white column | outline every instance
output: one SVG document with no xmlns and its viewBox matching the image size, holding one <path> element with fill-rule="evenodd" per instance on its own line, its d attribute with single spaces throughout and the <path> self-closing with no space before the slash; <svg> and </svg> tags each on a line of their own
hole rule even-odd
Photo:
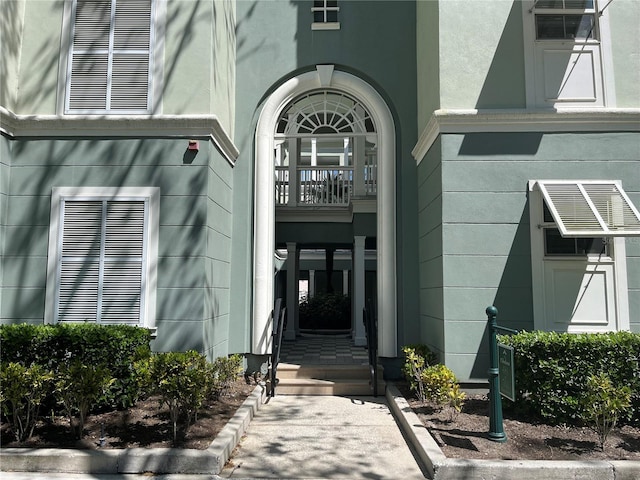
<svg viewBox="0 0 640 480">
<path fill-rule="evenodd" d="M 287 243 L 287 250 L 288 254 L 287 261 L 287 267 L 286 306 L 287 326 L 283 337 L 288 340 L 295 340 L 296 336 L 299 331 L 298 304 L 299 292 L 299 252 L 296 243 Z"/>
<path fill-rule="evenodd" d="M 288 206 L 297 206 L 299 196 L 298 189 L 298 176 L 297 165 L 299 154 L 299 140 L 296 138 L 292 138 L 288 140 L 289 159 L 288 170 L 288 185 L 289 187 Z"/>
<path fill-rule="evenodd" d="M 315 295 L 315 270 L 309 270 L 309 288 L 308 286 L 309 291 L 308 296 L 309 298 L 313 298 Z"/>
<path fill-rule="evenodd" d="M 365 137 L 361 136 L 354 137 L 353 148 L 353 196 L 364 196 L 366 193 L 364 179 L 364 173 L 366 160 L 365 155 Z"/>
<path fill-rule="evenodd" d="M 353 259 L 353 293 L 353 304 L 354 342 L 356 346 L 362 346 L 366 345 L 366 334 L 363 319 L 363 311 L 365 304 L 365 236 L 354 236 Z"/>
</svg>

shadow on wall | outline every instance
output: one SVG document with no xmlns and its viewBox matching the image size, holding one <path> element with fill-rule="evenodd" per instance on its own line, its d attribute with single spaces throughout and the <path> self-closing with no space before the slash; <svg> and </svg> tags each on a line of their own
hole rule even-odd
<svg viewBox="0 0 640 480">
<path fill-rule="evenodd" d="M 476 104 L 476 109 L 517 108 L 526 108 L 524 57 L 524 48 L 522 10 L 521 0 L 513 1 L 513 3 L 500 39 L 496 48 L 494 56 Z M 470 35 L 469 40 L 474 38 Z"/>
<path fill-rule="evenodd" d="M 520 217 L 503 272 L 493 303 L 498 310 L 497 321 L 498 325 L 517 330 L 533 330 L 533 304 L 532 293 L 531 248 L 529 218 L 529 205 L 527 200 Z M 489 366 L 489 336 L 488 327 L 485 323 L 485 329 L 473 367 L 471 377 L 482 379 L 486 379 Z M 487 319 L 484 309 L 478 312 L 479 318 Z"/>
</svg>

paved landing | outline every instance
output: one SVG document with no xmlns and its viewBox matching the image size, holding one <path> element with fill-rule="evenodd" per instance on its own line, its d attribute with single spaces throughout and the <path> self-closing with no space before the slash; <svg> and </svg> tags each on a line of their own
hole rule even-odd
<svg viewBox="0 0 640 480">
<path fill-rule="evenodd" d="M 281 363 L 287 363 L 303 365 L 319 365 L 323 364 L 354 365 L 368 364 L 368 353 L 365 347 L 357 347 L 353 345 L 353 341 L 349 337 L 336 335 L 318 335 L 316 336 L 305 336 L 299 337 L 294 341 L 283 340 L 280 357 Z"/>
<path fill-rule="evenodd" d="M 421 480 L 425 478 L 404 439 L 383 397 L 281 396 L 273 398 L 259 410 L 227 466 L 220 474 L 221 478 L 239 479 L 243 478 L 280 479 L 384 479 Z"/>
</svg>

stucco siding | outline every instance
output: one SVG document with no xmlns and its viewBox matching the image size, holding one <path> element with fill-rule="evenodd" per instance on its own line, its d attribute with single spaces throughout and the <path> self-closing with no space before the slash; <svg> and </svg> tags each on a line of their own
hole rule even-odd
<svg viewBox="0 0 640 480">
<path fill-rule="evenodd" d="M 229 330 L 216 327 L 217 335 L 204 337 L 203 332 L 206 324 L 227 319 L 229 311 L 229 277 L 231 250 L 232 166 L 210 142 L 202 141 L 196 156 L 185 156 L 187 140 L 137 139 L 97 139 L 87 140 L 39 139 L 10 141 L 11 149 L 17 156 L 10 166 L 3 164 L 1 173 L 12 173 L 8 193 L 1 198 L 8 204 L 2 224 L 8 235 L 3 249 L 3 270 L 1 321 L 7 323 L 26 321 L 39 324 L 44 316 L 51 195 L 53 187 L 91 186 L 108 187 L 160 187 L 156 321 L 158 336 L 153 345 L 156 350 L 195 349 L 209 354 L 224 355 L 228 353 L 228 336 L 220 337 L 219 332 Z"/>
<path fill-rule="evenodd" d="M 442 241 L 443 285 L 446 360 L 463 380 L 484 378 L 486 374 L 486 307 L 493 304 L 499 308 L 499 324 L 518 329 L 533 329 L 533 313 L 531 255 L 527 182 L 534 179 L 594 179 L 621 180 L 624 188 L 637 201 L 637 192 L 640 185 L 638 133 L 561 133 L 555 134 L 513 133 L 442 135 Z M 636 239 L 627 239 L 626 263 L 629 286 L 630 318 L 632 329 L 638 330 L 638 296 L 639 272 Z"/>
<path fill-rule="evenodd" d="M 634 41 L 640 33 L 640 2 L 629 0 L 609 2 L 608 8 L 610 16 L 610 24 L 614 77 L 615 81 L 616 103 L 617 108 L 636 108 L 640 107 L 640 66 L 640 42 Z M 629 68 L 634 64 L 636 68 Z"/>
<path fill-rule="evenodd" d="M 485 2 L 480 9 L 478 3 L 462 0 L 444 0 L 439 2 L 440 90 L 440 108 L 521 108 L 525 106 L 525 84 L 522 27 L 522 10 L 520 2 L 505 0 Z"/>
</svg>

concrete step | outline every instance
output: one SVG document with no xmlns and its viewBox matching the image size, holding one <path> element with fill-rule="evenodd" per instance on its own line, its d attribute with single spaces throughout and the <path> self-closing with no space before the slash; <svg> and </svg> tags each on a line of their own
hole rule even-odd
<svg viewBox="0 0 640 480">
<path fill-rule="evenodd" d="M 331 395 L 335 396 L 350 395 L 356 395 L 369 396 L 374 394 L 369 380 L 353 379 L 336 379 L 332 380 L 310 379 L 296 378 L 298 379 L 280 379 L 276 391 L 276 395 Z M 380 381 L 378 384 L 378 395 L 383 395 L 385 391 L 385 383 Z"/>
<path fill-rule="evenodd" d="M 370 371 L 368 365 L 299 365 L 283 363 L 279 365 L 277 375 L 279 381 L 275 394 L 290 395 L 372 395 L 373 391 L 370 380 Z M 381 365 L 378 370 L 378 394 L 384 394 L 385 387 Z"/>
<path fill-rule="evenodd" d="M 357 378 L 364 379 L 369 377 L 369 365 L 298 365 L 294 364 L 280 363 L 277 370 L 278 378 L 283 379 L 305 378 L 326 379 L 342 379 Z"/>
</svg>

